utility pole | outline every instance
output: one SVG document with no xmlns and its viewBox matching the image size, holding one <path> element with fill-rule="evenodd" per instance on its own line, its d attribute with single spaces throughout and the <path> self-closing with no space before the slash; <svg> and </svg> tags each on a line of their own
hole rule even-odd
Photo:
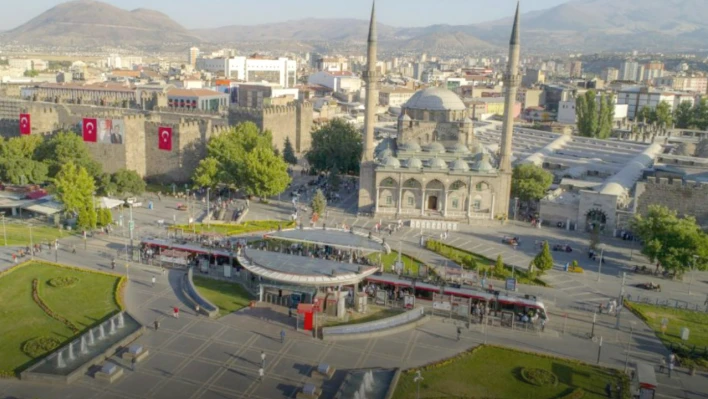
<svg viewBox="0 0 708 399">
<path fill-rule="evenodd" d="M 593 316 L 592 327 L 591 334 L 591 338 L 594 337 L 594 333 L 596 321 L 597 313 L 594 313 Z"/>
<path fill-rule="evenodd" d="M 8 247 L 7 239 L 6 226 L 5 221 L 5 217 L 4 213 L 1 215 L 2 217 L 3 232 L 4 238 L 4 246 Z"/>
<path fill-rule="evenodd" d="M 599 342 L 598 350 L 597 361 L 598 366 L 600 363 L 601 354 L 603 339 L 601 335 Z"/>
<path fill-rule="evenodd" d="M 601 252 L 599 261 L 598 274 L 597 282 L 600 282 L 601 276 L 601 271 L 603 260 L 604 255 L 604 251 L 605 245 L 603 244 L 599 247 L 601 248 Z"/>
<path fill-rule="evenodd" d="M 630 352 L 631 346 L 631 342 L 633 331 L 633 326 L 636 322 L 632 322 L 630 325 L 630 333 L 628 342 L 627 347 L 625 365 L 625 370 L 624 368 L 625 373 L 627 372 Z"/>
<path fill-rule="evenodd" d="M 32 258 L 34 258 L 34 248 L 33 241 L 32 226 L 33 225 L 29 224 L 30 242 L 30 253 Z"/>
</svg>

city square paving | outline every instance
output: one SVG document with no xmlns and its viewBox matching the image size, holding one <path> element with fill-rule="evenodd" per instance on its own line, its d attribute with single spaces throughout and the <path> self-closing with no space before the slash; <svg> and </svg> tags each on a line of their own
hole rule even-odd
<svg viewBox="0 0 708 399">
<path fill-rule="evenodd" d="M 413 330 L 384 338 L 334 343 L 318 340 L 294 330 L 293 321 L 281 309 L 262 306 L 228 315 L 217 320 L 198 317 L 184 303 L 178 292 L 183 271 L 169 270 L 163 275 L 158 268 L 137 264 L 129 268 L 130 280 L 126 292 L 126 304 L 129 312 L 150 328 L 138 341 L 149 349 L 150 356 L 132 372 L 129 365 L 116 357 L 109 359 L 125 369 L 125 376 L 109 386 L 88 376 L 69 386 L 51 386 L 14 380 L 0 380 L 0 398 L 290 398 L 309 380 L 310 371 L 322 362 L 339 370 L 373 367 L 414 367 L 445 358 L 485 342 L 575 358 L 592 363 L 596 361 L 599 340 L 589 338 L 592 327 L 592 312 L 598 303 L 618 295 L 621 288 L 620 272 L 639 261 L 634 249 L 619 240 L 607 240 L 606 254 L 610 261 L 602 267 L 601 283 L 597 282 L 598 272 L 586 260 L 587 237 L 553 229 L 538 229 L 512 224 L 487 227 L 466 226 L 460 231 L 450 233 L 446 243 L 494 257 L 501 252 L 507 262 L 524 267 L 537 251 L 534 241 L 547 239 L 567 242 L 578 251 L 571 254 L 556 253 L 557 268 L 544 277 L 554 288 L 521 286 L 520 292 L 541 296 L 552 319 L 544 333 L 512 331 L 472 324 L 458 343 L 455 336 L 457 326 L 453 320 L 437 317 Z M 629 351 L 629 361 L 641 360 L 655 364 L 668 353 L 649 328 L 629 312 L 623 311 L 618 324 L 614 316 L 600 315 L 595 326 L 595 337 L 603 336 L 602 364 L 623 369 Z M 86 244 L 77 238 L 66 239 L 59 253 L 44 252 L 38 257 L 107 271 L 112 258 L 123 251 L 126 241 L 119 228 L 115 235 L 91 237 Z M 142 235 L 167 235 L 159 220 L 184 222 L 186 215 L 178 213 L 175 200 L 162 198 L 152 210 L 135 208 L 136 238 Z M 692 377 L 680 370 L 670 379 L 664 374 L 658 374 L 660 386 L 659 397 L 707 398 L 708 378 L 703 372 Z M 395 250 L 400 243 L 403 251 L 431 264 L 441 266 L 451 263 L 431 252 L 422 250 L 419 245 L 421 231 L 405 228 L 386 239 Z M 650 295 L 660 299 L 677 299 L 702 305 L 707 290 L 703 275 L 697 277 L 689 296 L 684 282 L 661 281 L 663 292 Z M 332 208 L 326 223 L 342 223 L 370 230 L 377 221 L 357 217 L 347 206 L 353 199 L 344 196 L 338 208 Z M 248 219 L 287 219 L 293 206 L 286 202 L 265 205 L 252 203 Z M 588 272 L 578 275 L 561 272 L 560 266 L 576 258 Z M 501 244 L 500 239 L 505 233 L 522 237 L 522 244 L 517 251 Z M 332 397 L 342 379 L 340 373 L 324 387 L 324 397 Z M 11 247 L 0 252 L 0 270 L 11 266 Z M 266 353 L 265 380 L 257 382 L 261 351 Z M 172 317 L 171 310 L 175 305 L 183 309 L 178 320 Z M 280 330 L 287 331 L 285 343 L 280 343 Z M 439 232 L 422 231 L 427 237 L 437 237 Z M 119 262 L 116 272 L 126 273 L 123 262 Z M 627 292 L 636 295 L 645 294 L 627 286 Z M 628 274 L 627 283 L 643 280 Z M 160 319 L 160 327 L 156 332 L 152 326 L 156 319 Z M 71 245 L 78 247 L 77 255 L 67 250 Z M 158 277 L 154 288 L 150 282 L 152 276 Z"/>
</svg>

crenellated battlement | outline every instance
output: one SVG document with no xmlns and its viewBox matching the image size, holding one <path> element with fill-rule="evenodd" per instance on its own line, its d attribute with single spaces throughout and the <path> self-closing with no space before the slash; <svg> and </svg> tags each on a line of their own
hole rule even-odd
<svg viewBox="0 0 708 399">
<path fill-rule="evenodd" d="M 654 176 L 649 176 L 651 177 L 647 177 L 647 184 L 661 189 L 662 185 L 668 189 L 685 188 L 704 189 L 708 189 L 708 182 L 704 181 L 699 181 L 687 179 L 688 180 L 683 180 L 678 178 L 674 179 L 665 178 L 665 177 L 658 178 Z"/>
<path fill-rule="evenodd" d="M 223 134 L 227 132 L 232 129 L 228 126 L 213 126 L 211 130 L 211 134 L 214 135 L 218 135 Z"/>
</svg>

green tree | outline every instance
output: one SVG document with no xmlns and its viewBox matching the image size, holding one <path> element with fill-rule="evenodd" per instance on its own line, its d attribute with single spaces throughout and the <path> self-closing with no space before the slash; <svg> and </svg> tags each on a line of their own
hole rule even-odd
<svg viewBox="0 0 708 399">
<path fill-rule="evenodd" d="M 259 147 L 248 153 L 245 160 L 244 181 L 242 186 L 247 194 L 263 198 L 280 194 L 287 188 L 292 180 L 287 172 L 287 165 L 283 159 L 277 155 L 269 148 Z"/>
<path fill-rule="evenodd" d="M 93 194 L 95 191 L 95 184 L 94 180 L 83 167 L 78 167 L 72 162 L 67 162 L 61 169 L 54 180 L 57 199 L 64 204 L 64 209 L 66 213 L 79 213 L 84 210 L 93 215 L 92 218 L 86 219 L 89 215 L 85 217 L 84 221 L 89 220 L 95 220 L 96 216 L 93 207 Z"/>
<path fill-rule="evenodd" d="M 112 175 L 111 179 L 114 183 L 116 187 L 116 192 L 120 194 L 124 194 L 141 195 L 145 192 L 146 186 L 145 182 L 138 173 L 132 170 L 124 169 L 120 169 Z"/>
<path fill-rule="evenodd" d="M 591 137 L 605 139 L 611 135 L 613 119 L 614 119 L 614 99 L 612 95 L 606 95 L 603 93 L 598 96 L 597 92 L 593 90 L 589 90 L 585 94 L 581 95 L 576 98 L 576 105 L 577 125 L 580 135 L 587 137 Z"/>
<path fill-rule="evenodd" d="M 655 120 L 655 115 L 652 109 L 647 106 L 643 106 L 639 111 L 636 116 L 636 118 L 639 122 L 646 123 L 653 123 Z"/>
<path fill-rule="evenodd" d="M 345 174 L 351 173 L 358 174 L 363 148 L 361 133 L 352 125 L 341 119 L 334 119 L 316 131 L 312 133 L 312 143 L 310 151 L 306 154 L 306 159 L 315 171 L 329 171 L 336 168 L 341 172 Z"/>
<path fill-rule="evenodd" d="M 675 127 L 685 129 L 689 128 L 694 127 L 694 112 L 693 107 L 689 101 L 682 101 L 679 105 L 674 112 L 673 118 L 675 122 Z"/>
<path fill-rule="evenodd" d="M 113 223 L 113 218 L 112 214 L 110 210 L 106 208 L 98 208 L 97 211 L 97 225 L 101 227 L 104 227 L 109 225 Z"/>
<path fill-rule="evenodd" d="M 653 112 L 654 117 L 653 118 L 657 125 L 662 128 L 667 128 L 671 126 L 673 121 L 673 116 L 671 106 L 667 101 L 661 101 L 656 107 Z"/>
<path fill-rule="evenodd" d="M 591 249 L 596 250 L 598 249 L 600 241 L 600 227 L 599 225 L 595 225 L 591 231 L 590 236 L 590 245 L 589 245 Z"/>
<path fill-rule="evenodd" d="M 284 159 L 288 164 L 295 165 L 297 164 L 298 160 L 296 156 L 291 142 L 288 136 L 287 138 L 286 136 L 283 151 L 283 157 Z"/>
<path fill-rule="evenodd" d="M 26 70 L 23 74 L 24 77 L 36 77 L 39 75 L 39 71 L 32 69 L 30 70 Z"/>
<path fill-rule="evenodd" d="M 237 125 L 229 131 L 215 137 L 211 138 L 207 146 L 207 158 L 212 158 L 218 162 L 218 174 L 211 173 L 217 164 L 212 161 L 200 168 L 195 172 L 194 178 L 210 183 L 214 182 L 239 187 L 244 185 L 249 175 L 245 164 L 248 154 L 258 148 L 266 149 L 271 153 L 273 152 L 272 137 L 270 131 L 260 132 L 255 124 L 248 122 Z"/>
<path fill-rule="evenodd" d="M 10 182 L 14 184 L 43 183 L 47 180 L 47 175 L 48 171 L 46 165 L 36 159 L 35 154 L 37 147 L 42 143 L 42 138 L 37 135 L 30 135 L 11 138 L 5 141 L 0 141 L 0 180 Z"/>
<path fill-rule="evenodd" d="M 218 160 L 213 157 L 208 157 L 201 160 L 196 168 L 192 179 L 196 186 L 201 187 L 209 187 L 214 188 L 219 184 L 220 164 Z"/>
<path fill-rule="evenodd" d="M 680 275 L 689 268 L 695 265 L 699 270 L 705 270 L 708 263 L 708 237 L 700 228 L 693 217 L 678 218 L 677 212 L 662 206 L 651 205 L 646 215 L 637 215 L 631 222 L 632 229 L 643 242 L 642 251 L 652 262 L 657 261 L 666 269 Z"/>
<path fill-rule="evenodd" d="M 494 272 L 497 276 L 501 276 L 502 277 L 506 275 L 506 271 L 504 265 L 503 259 L 501 254 L 499 254 L 496 259 L 494 270 Z"/>
<path fill-rule="evenodd" d="M 107 173 L 102 173 L 97 179 L 97 194 L 105 196 L 109 196 L 113 195 L 117 193 L 117 187 L 113 179 L 111 174 Z"/>
<path fill-rule="evenodd" d="M 322 190 L 318 189 L 313 197 L 311 202 L 311 206 L 313 210 L 313 214 L 317 214 L 319 216 L 323 215 L 326 209 L 327 205 L 327 201 L 325 196 Z"/>
<path fill-rule="evenodd" d="M 521 164 L 514 167 L 512 177 L 512 196 L 517 197 L 523 201 L 539 200 L 545 196 L 546 192 L 552 184 L 553 180 L 552 174 L 533 164 Z"/>
<path fill-rule="evenodd" d="M 532 261 L 534 268 L 538 270 L 542 274 L 546 271 L 552 269 L 554 264 L 553 258 L 547 241 L 545 241 L 541 250 Z"/>
<path fill-rule="evenodd" d="M 693 121 L 692 125 L 701 130 L 708 130 L 708 99 L 702 98 L 694 105 L 693 112 Z"/>
<path fill-rule="evenodd" d="M 83 167 L 91 176 L 96 178 L 100 176 L 102 169 L 101 164 L 94 160 L 89 151 L 88 147 L 80 136 L 72 132 L 60 132 L 48 140 L 45 140 L 37 149 L 37 159 L 42 160 L 49 166 L 49 177 L 54 178 L 66 163 L 70 162 L 74 164 L 78 167 Z"/>
</svg>

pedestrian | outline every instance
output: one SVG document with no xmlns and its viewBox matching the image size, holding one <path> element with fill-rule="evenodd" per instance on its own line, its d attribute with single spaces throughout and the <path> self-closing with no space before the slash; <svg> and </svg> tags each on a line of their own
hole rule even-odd
<svg viewBox="0 0 708 399">
<path fill-rule="evenodd" d="M 116 264 L 116 260 L 114 258 L 111 263 L 112 269 L 115 269 Z"/>
<path fill-rule="evenodd" d="M 546 319 L 544 318 L 542 318 L 540 323 L 541 325 L 541 332 L 544 332 L 546 323 Z"/>
<path fill-rule="evenodd" d="M 261 351 L 261 356 L 260 354 L 261 360 L 261 368 L 265 368 L 265 363 L 266 355 L 264 351 Z"/>
<path fill-rule="evenodd" d="M 612 398 L 612 384 L 609 382 L 608 382 L 605 387 L 605 391 L 607 398 Z"/>
<path fill-rule="evenodd" d="M 284 344 L 285 336 L 286 335 L 285 330 L 281 330 L 280 335 L 281 340 L 281 344 Z"/>
<path fill-rule="evenodd" d="M 152 278 L 152 287 L 154 287 L 156 282 L 156 279 L 154 275 Z"/>
<path fill-rule="evenodd" d="M 200 308 L 199 304 L 195 304 L 195 315 L 198 316 L 199 316 L 200 312 Z"/>
<path fill-rule="evenodd" d="M 290 319 L 292 316 L 292 308 L 288 308 L 288 313 Z"/>
<path fill-rule="evenodd" d="M 136 358 L 134 355 L 131 360 L 131 370 L 134 372 L 136 368 Z"/>
<path fill-rule="evenodd" d="M 462 330 L 461 332 L 461 327 L 458 326 L 457 329 L 457 341 L 461 340 L 460 339 L 461 334 Z"/>
<path fill-rule="evenodd" d="M 664 357 L 662 357 L 660 358 L 659 371 L 660 373 L 665 371 L 666 366 L 666 361 Z"/>
<path fill-rule="evenodd" d="M 17 257 L 15 253 L 12 254 L 13 263 L 17 263 Z"/>
<path fill-rule="evenodd" d="M 154 324 L 154 328 L 156 332 L 159 328 L 159 320 L 157 319 L 155 319 Z"/>
<path fill-rule="evenodd" d="M 259 370 L 259 377 L 258 381 L 261 382 L 262 382 L 262 381 L 264 377 L 264 369 L 261 367 Z"/>
<path fill-rule="evenodd" d="M 668 377 L 671 378 L 674 367 L 675 360 L 674 355 L 673 353 L 672 353 L 669 358 L 668 365 Z"/>
<path fill-rule="evenodd" d="M 173 317 L 175 318 L 179 318 L 179 308 L 175 306 L 173 309 Z"/>
</svg>

